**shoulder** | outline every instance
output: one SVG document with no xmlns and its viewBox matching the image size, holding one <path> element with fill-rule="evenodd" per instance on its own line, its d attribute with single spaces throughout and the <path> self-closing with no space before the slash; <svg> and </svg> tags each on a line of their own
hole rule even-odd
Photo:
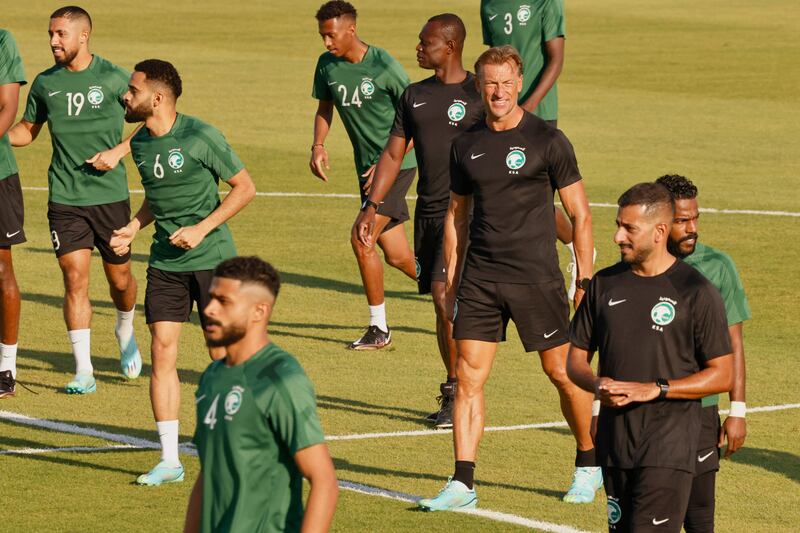
<svg viewBox="0 0 800 533">
<path fill-rule="evenodd" d="M 181 122 L 172 134 L 183 140 L 199 140 L 208 143 L 215 143 L 224 138 L 223 134 L 215 127 L 194 116 L 181 114 Z"/>
<path fill-rule="evenodd" d="M 697 269 L 683 261 L 678 260 L 674 269 L 670 272 L 669 276 L 673 284 L 678 291 L 685 293 L 690 296 L 698 296 L 702 297 L 707 294 L 715 295 L 721 299 L 718 289 Z"/>
<path fill-rule="evenodd" d="M 598 283 L 603 284 L 613 283 L 615 278 L 628 274 L 630 271 L 630 266 L 620 260 L 619 262 L 604 268 L 597 272 L 593 277 Z"/>
<path fill-rule="evenodd" d="M 16 48 L 16 42 L 13 36 L 9 31 L 4 29 L 0 29 L 0 48 Z"/>
<path fill-rule="evenodd" d="M 254 389 L 259 389 L 275 396 L 284 403 L 295 403 L 303 399 L 314 398 L 313 386 L 302 367 L 295 357 L 273 344 L 269 349 L 269 356 L 257 361 L 247 372 L 249 378 Z"/>
<path fill-rule="evenodd" d="M 327 51 L 320 55 L 317 61 L 316 69 L 319 71 L 324 71 L 332 65 L 341 61 L 340 59 L 335 57 L 334 55 Z"/>
<path fill-rule="evenodd" d="M 736 273 L 736 267 L 734 261 L 728 254 L 723 251 L 719 250 L 707 245 L 702 245 L 698 244 L 698 248 L 695 253 L 688 257 L 696 259 L 695 261 L 689 261 L 689 263 L 704 264 L 712 264 L 729 274 Z M 695 254 L 698 254 L 696 258 L 694 258 Z"/>
<path fill-rule="evenodd" d="M 110 76 L 115 78 L 124 80 L 127 83 L 129 76 L 129 71 L 100 56 L 95 55 L 96 60 L 94 68 L 98 75 L 105 76 Z"/>
<path fill-rule="evenodd" d="M 371 68 L 378 70 L 382 70 L 405 76 L 405 71 L 399 62 L 385 50 L 379 47 L 370 45 L 370 50 L 372 51 L 371 58 Z"/>
<path fill-rule="evenodd" d="M 455 150 L 460 153 L 467 150 L 484 136 L 487 132 L 487 127 L 485 121 L 481 120 L 472 125 L 465 131 L 454 139 L 452 144 Z"/>
</svg>

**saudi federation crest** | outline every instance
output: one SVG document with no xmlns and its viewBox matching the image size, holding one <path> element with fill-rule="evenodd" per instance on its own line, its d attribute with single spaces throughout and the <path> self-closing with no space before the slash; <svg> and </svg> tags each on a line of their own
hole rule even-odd
<svg viewBox="0 0 800 533">
<path fill-rule="evenodd" d="M 367 96 L 371 96 L 375 91 L 375 87 L 372 81 L 368 79 L 364 79 L 360 85 L 360 91 L 363 95 Z"/>
<path fill-rule="evenodd" d="M 90 104 L 94 106 L 98 106 L 103 102 L 104 98 L 104 94 L 99 86 L 91 86 L 87 94 L 87 98 Z"/>
<path fill-rule="evenodd" d="M 509 169 L 513 170 L 517 170 L 524 166 L 526 159 L 525 153 L 521 150 L 517 149 L 512 149 L 508 154 L 506 158 L 506 164 Z"/>
<path fill-rule="evenodd" d="M 168 164 L 173 170 L 177 170 L 181 169 L 184 164 L 185 159 L 183 155 L 178 148 L 170 150 L 168 157 Z"/>
<path fill-rule="evenodd" d="M 521 5 L 517 12 L 517 20 L 521 23 L 526 23 L 530 19 L 531 15 L 531 10 L 529 5 Z"/>
<path fill-rule="evenodd" d="M 235 415 L 241 407 L 243 396 L 242 394 L 244 390 L 241 386 L 235 385 L 225 397 L 224 407 L 227 417 Z"/>
<path fill-rule="evenodd" d="M 620 521 L 622 513 L 621 508 L 617 502 L 613 500 L 609 499 L 607 503 L 607 511 L 608 523 L 611 525 L 617 524 Z"/>
<path fill-rule="evenodd" d="M 465 105 L 459 102 L 455 102 L 448 107 L 447 114 L 449 119 L 454 122 L 458 122 L 463 119 L 466 113 Z"/>
<path fill-rule="evenodd" d="M 651 317 L 654 323 L 659 326 L 663 326 L 667 325 L 673 321 L 676 315 L 676 311 L 671 302 L 661 301 L 654 306 L 651 311 Z"/>
</svg>

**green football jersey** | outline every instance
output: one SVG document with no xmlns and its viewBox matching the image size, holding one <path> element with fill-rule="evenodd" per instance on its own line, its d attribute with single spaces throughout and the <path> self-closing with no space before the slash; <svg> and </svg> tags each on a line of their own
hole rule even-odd
<svg viewBox="0 0 800 533">
<path fill-rule="evenodd" d="M 243 364 L 228 367 L 223 360 L 213 362 L 202 375 L 195 397 L 197 417 L 194 439 L 204 476 L 201 530 L 205 532 L 235 532 L 250 533 L 288 531 L 299 531 L 303 520 L 302 477 L 294 461 L 294 455 L 300 450 L 325 441 L 316 410 L 316 401 L 312 384 L 295 358 L 271 342 Z"/>
<path fill-rule="evenodd" d="M 360 63 L 351 63 L 328 52 L 321 54 L 316 67 L 312 95 L 317 100 L 333 101 L 353 146 L 355 164 L 359 177 L 372 165 L 376 163 L 388 140 L 395 116 L 395 109 L 403 92 L 410 82 L 401 65 L 383 49 L 371 45 Z M 417 167 L 413 149 L 403 159 L 401 170 Z"/>
<path fill-rule="evenodd" d="M 22 85 L 26 84 L 22 61 L 15 40 L 10 32 L 0 28 L 0 85 L 16 83 Z M 16 162 L 11 146 L 9 138 L 6 132 L 0 139 L 0 181 L 19 171 Z"/>
<path fill-rule="evenodd" d="M 513 45 L 523 58 L 523 87 L 519 97 L 520 104 L 529 98 L 539 83 L 544 70 L 546 59 L 545 43 L 557 37 L 565 37 L 565 21 L 563 0 L 482 0 L 480 10 L 484 44 L 490 46 Z M 535 111 L 536 115 L 545 120 L 557 120 L 558 114 L 557 82 L 552 87 L 541 101 Z"/>
<path fill-rule="evenodd" d="M 129 196 L 125 166 L 121 164 L 107 172 L 96 170 L 84 160 L 121 143 L 124 118 L 124 104 L 122 99 L 127 90 L 130 73 L 95 54 L 89 67 L 79 72 L 73 72 L 56 65 L 38 75 L 31 86 L 23 119 L 34 124 L 48 123 L 53 151 L 48 174 L 50 202 L 76 206 L 98 205 L 126 200 Z"/>
<path fill-rule="evenodd" d="M 146 127 L 142 127 L 131 140 L 132 157 L 139 171 L 146 198 L 155 220 L 155 230 L 150 251 L 149 264 L 158 269 L 175 272 L 184 272 L 213 269 L 222 261 L 236 255 L 233 239 L 227 224 L 222 224 L 210 232 L 197 247 L 187 250 L 172 245 L 168 237 L 181 227 L 195 225 L 210 215 L 220 204 L 218 185 L 220 179 L 226 182 L 242 170 L 244 165 L 218 130 L 194 117 L 179 114 L 169 133 L 154 138 Z"/>
<path fill-rule="evenodd" d="M 751 318 L 751 313 L 742 283 L 733 260 L 726 254 L 711 247 L 702 244 L 698 242 L 693 253 L 683 260 L 698 270 L 720 291 L 726 312 L 728 326 L 735 325 Z M 702 406 L 717 405 L 720 396 L 716 394 L 703 398 Z"/>
</svg>

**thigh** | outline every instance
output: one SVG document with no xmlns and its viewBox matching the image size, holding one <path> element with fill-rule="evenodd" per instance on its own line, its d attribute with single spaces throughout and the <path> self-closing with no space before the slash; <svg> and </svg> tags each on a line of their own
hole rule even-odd
<svg viewBox="0 0 800 533">
<path fill-rule="evenodd" d="M 695 476 L 693 480 L 684 523 L 684 527 L 687 533 L 713 533 L 714 529 L 715 497 L 715 489 L 716 471 L 710 471 L 703 474 Z"/>
<path fill-rule="evenodd" d="M 537 284 L 500 284 L 501 303 L 507 310 L 515 324 L 526 351 L 544 351 L 569 343 L 569 308 L 562 280 L 557 280 L 552 282 Z"/>
<path fill-rule="evenodd" d="M 718 471 L 720 464 L 720 448 L 717 447 L 720 429 L 720 421 L 718 411 L 718 406 L 713 405 L 704 407 L 701 412 L 701 427 L 697 449 L 698 449 L 695 466 L 695 475 L 698 476 L 709 472 Z"/>
<path fill-rule="evenodd" d="M 457 340 L 474 340 L 490 342 L 499 342 L 505 340 L 505 330 L 507 323 L 507 319 L 498 303 L 496 294 L 497 284 L 491 281 L 475 280 L 463 278 L 459 287 L 455 304 L 454 315 L 453 338 Z"/>
<path fill-rule="evenodd" d="M 405 197 L 412 183 L 415 176 L 416 169 L 410 169 L 401 170 L 394 184 L 378 208 L 377 213 L 383 215 L 392 219 L 384 230 L 384 232 L 402 223 L 410 218 L 407 202 Z"/>
<path fill-rule="evenodd" d="M 49 202 L 48 207 L 48 219 L 52 242 L 56 256 L 60 257 L 74 251 L 82 249 L 94 249 L 94 233 L 86 218 L 84 208 Z"/>
<path fill-rule="evenodd" d="M 629 489 L 629 482 L 631 478 L 631 470 L 608 467 L 602 467 L 604 489 L 607 496 L 607 515 L 609 532 L 620 533 L 626 533 L 630 531 L 631 500 L 631 495 Z"/>
<path fill-rule="evenodd" d="M 214 270 L 204 270 L 200 271 L 195 271 L 191 273 L 191 281 L 190 285 L 191 297 L 196 304 L 201 326 L 205 327 L 206 321 L 206 317 L 204 311 L 210 300 L 210 287 L 214 274 Z"/>
<path fill-rule="evenodd" d="M 433 281 L 446 281 L 443 254 L 443 241 L 444 219 L 439 217 L 433 218 L 422 218 L 416 217 L 414 231 L 414 249 L 417 265 L 418 290 L 420 294 L 426 294 L 431 292 L 431 285 Z"/>
<path fill-rule="evenodd" d="M 93 232 L 93 243 L 106 263 L 113 264 L 122 264 L 128 262 L 131 256 L 130 250 L 122 256 L 116 254 L 109 244 L 114 230 L 124 227 L 130 220 L 130 204 L 129 200 L 98 205 L 87 208 L 88 220 Z"/>
<path fill-rule="evenodd" d="M 668 468 L 644 467 L 636 470 L 636 478 L 631 486 L 631 531 L 635 533 L 651 532 L 656 533 L 666 532 L 671 533 L 679 533 L 682 527 L 692 486 L 693 474 L 688 472 Z"/>
<path fill-rule="evenodd" d="M 147 324 L 154 324 L 160 322 L 171 322 L 180 323 L 188 321 L 191 310 L 192 301 L 189 277 L 186 273 L 164 271 L 150 266 L 147 270 L 147 285 L 145 293 L 145 315 Z"/>
<path fill-rule="evenodd" d="M 26 242 L 26 238 L 24 230 L 24 206 L 21 187 L 18 174 L 12 174 L 4 179 L 0 179 L 0 247 L 7 247 Z"/>
</svg>

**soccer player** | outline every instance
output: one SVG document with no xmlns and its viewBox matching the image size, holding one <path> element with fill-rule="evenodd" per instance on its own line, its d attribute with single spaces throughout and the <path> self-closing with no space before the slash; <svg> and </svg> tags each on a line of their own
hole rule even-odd
<svg viewBox="0 0 800 533">
<path fill-rule="evenodd" d="M 125 121 L 145 123 L 131 141 L 132 156 L 141 176 L 145 199 L 134 218 L 114 232 L 111 245 L 117 254 L 129 253 L 130 244 L 139 230 L 154 221 L 155 229 L 150 250 L 145 301 L 146 321 L 151 333 L 152 374 L 150 384 L 150 396 L 162 450 L 161 461 L 149 472 L 138 477 L 137 484 L 152 485 L 183 480 L 184 474 L 178 453 L 180 386 L 176 365 L 179 338 L 183 322 L 188 322 L 194 301 L 203 324 L 213 270 L 220 262 L 236 255 L 233 238 L 225 222 L 239 212 L 255 195 L 255 187 L 244 165 L 217 129 L 196 118 L 176 112 L 176 102 L 182 92 L 181 78 L 173 65 L 165 61 L 150 59 L 136 64 L 124 98 L 126 106 Z M 231 192 L 220 202 L 218 191 L 219 179 L 231 186 Z M 210 349 L 212 360 L 221 357 L 223 351 Z"/>
<path fill-rule="evenodd" d="M 369 203 L 361 211 L 354 226 L 354 235 L 364 247 L 374 246 L 377 214 L 374 205 L 380 205 L 395 183 L 406 151 L 413 141 L 419 170 L 417 189 L 418 198 L 414 216 L 414 250 L 419 270 L 418 287 L 420 294 L 431 293 L 436 314 L 436 330 L 438 347 L 446 372 L 446 381 L 440 385 L 440 409 L 426 417 L 439 428 L 452 427 L 452 410 L 456 384 L 455 364 L 457 352 L 445 303 L 445 276 L 443 251 L 444 219 L 449 199 L 449 156 L 452 140 L 484 117 L 482 101 L 476 87 L 474 75 L 463 68 L 462 54 L 466 31 L 462 20 L 456 15 L 447 13 L 431 17 L 422 29 L 416 49 L 418 63 L 421 68 L 434 70 L 434 76 L 408 86 L 400 99 L 389 140 L 378 162 L 369 195 Z"/>
<path fill-rule="evenodd" d="M 504 340 L 508 321 L 513 318 L 526 351 L 538 351 L 543 368 L 559 393 L 562 411 L 577 441 L 575 476 L 564 500 L 575 503 L 590 502 L 601 483 L 600 469 L 596 467 L 590 431 L 592 397 L 569 381 L 565 370 L 568 344 L 569 308 L 556 254 L 553 194 L 556 190 L 572 220 L 582 287 L 586 287 L 591 275 L 592 227 L 590 210 L 572 146 L 563 133 L 518 106 L 518 93 L 522 86 L 522 59 L 510 45 L 484 51 L 474 66 L 487 119 L 453 141 L 450 160 L 451 194 L 445 222 L 444 252 L 448 309 L 452 309 L 458 354 L 456 372 L 458 381 L 454 409 L 455 474 L 437 497 L 419 501 L 423 509 L 440 510 L 475 506 L 477 499 L 473 484 L 476 455 L 485 420 L 484 390 L 499 342 Z M 575 293 L 578 303 L 583 296 L 582 288 Z"/>
<path fill-rule="evenodd" d="M 214 271 L 209 302 L 205 309 L 205 335 L 208 346 L 225 348 L 226 358 L 213 362 L 203 373 L 195 396 L 197 420 L 194 438 L 201 464 L 201 469 L 191 494 L 185 524 L 185 532 L 251 532 L 286 531 L 323 532 L 329 529 L 335 509 L 338 492 L 336 476 L 317 414 L 313 386 L 297 360 L 272 342 L 268 333 L 268 324 L 280 286 L 279 276 L 272 266 L 256 257 L 238 257 L 221 262 Z M 307 509 L 303 510 L 303 476 L 310 481 Z"/>
<path fill-rule="evenodd" d="M 124 105 L 122 101 L 128 77 L 127 71 L 88 51 L 92 25 L 90 15 L 78 6 L 65 6 L 52 13 L 49 25 L 50 45 L 56 65 L 37 75 L 31 87 L 23 119 L 9 131 L 12 146 L 26 146 L 37 138 L 45 121 L 49 127 L 53 150 L 48 175 L 49 192 L 48 217 L 53 246 L 63 275 L 65 294 L 63 312 L 76 363 L 76 375 L 66 386 L 67 393 L 82 394 L 94 392 L 96 387 L 91 360 L 90 333 L 92 309 L 88 294 L 89 275 L 92 249 L 96 247 L 100 253 L 111 296 L 117 311 L 116 335 L 120 349 L 122 373 L 129 379 L 137 378 L 141 370 L 141 356 L 134 336 L 133 323 L 137 286 L 131 273 L 130 254 L 116 255 L 108 244 L 112 231 L 126 223 L 131 214 L 125 167 L 120 166 L 104 171 L 97 170 L 89 161 L 96 160 L 100 154 L 120 144 L 123 126 Z"/>
<path fill-rule="evenodd" d="M 726 438 L 728 444 L 725 456 L 729 456 L 742 446 L 746 437 L 745 366 L 743 339 L 743 322 L 751 318 L 750 308 L 734 262 L 727 254 L 698 242 L 698 227 L 699 211 L 696 186 L 683 175 L 664 175 L 656 181 L 669 190 L 675 201 L 675 213 L 668 241 L 669 252 L 700 271 L 720 292 L 725 308 L 733 358 L 733 386 L 730 390 L 731 411 L 724 424 L 720 424 L 718 409 L 719 395 L 714 395 L 703 398 L 702 430 L 698 447 L 696 469 L 684 525 L 687 533 L 714 532 L 715 480 L 719 465 L 718 449 L 722 447 Z"/>
<path fill-rule="evenodd" d="M 563 0 L 536 0 L 528 3 L 515 0 L 481 0 L 480 12 L 484 44 L 490 46 L 513 45 L 523 59 L 523 87 L 519 96 L 519 104 L 526 110 L 536 115 L 555 127 L 557 123 L 558 109 L 557 80 L 563 68 L 565 43 L 565 21 Z M 572 259 L 567 268 L 571 276 L 568 298 L 572 301 L 576 289 L 577 271 L 575 267 L 575 255 L 572 243 L 572 230 L 569 220 L 560 209 L 555 209 L 557 237 L 567 246 Z"/>
<path fill-rule="evenodd" d="M 12 152 L 7 132 L 15 120 L 18 107 L 20 87 L 26 83 L 22 62 L 16 43 L 11 33 L 0 28 L 0 398 L 15 396 L 17 371 L 16 360 L 20 310 L 20 295 L 13 268 L 11 246 L 26 242 L 23 225 L 24 219 L 24 208 L 20 183 L 15 157 Z"/>
<path fill-rule="evenodd" d="M 647 531 L 680 532 L 692 484 L 701 422 L 700 398 L 731 389 L 732 358 L 723 305 L 718 291 L 697 270 L 668 253 L 667 242 L 674 215 L 674 202 L 669 192 L 660 184 L 644 183 L 632 187 L 619 198 L 614 239 L 621 251 L 621 262 L 597 272 L 571 324 L 568 369 L 570 378 L 585 390 L 595 393 L 602 402 L 596 432 L 597 458 L 602 467 L 608 502 L 608 523 L 610 532 Z M 599 351 L 598 373 L 595 377 L 590 364 L 594 351 Z"/>
<path fill-rule="evenodd" d="M 333 118 L 333 108 L 337 109 L 353 147 L 362 205 L 369 205 L 367 197 L 378 159 L 388 139 L 397 103 L 410 80 L 398 62 L 384 50 L 361 41 L 356 32 L 356 10 L 349 2 L 335 0 L 323 4 L 316 14 L 320 34 L 328 51 L 320 56 L 316 67 L 312 95 L 319 101 L 314 120 L 314 137 L 311 149 L 310 169 L 314 175 L 327 182 L 328 155 L 324 146 Z M 406 237 L 403 224 L 409 217 L 405 195 L 415 175 L 414 153 L 409 151 L 403 160 L 400 175 L 380 206 L 372 206 L 379 210 L 374 233 L 388 263 L 416 281 L 417 275 L 414 257 Z M 359 267 L 369 307 L 370 321 L 365 334 L 350 345 L 350 349 L 363 350 L 379 349 L 392 344 L 391 332 L 387 324 L 385 307 L 382 264 L 374 246 L 365 246 L 351 234 L 351 242 Z"/>
</svg>

